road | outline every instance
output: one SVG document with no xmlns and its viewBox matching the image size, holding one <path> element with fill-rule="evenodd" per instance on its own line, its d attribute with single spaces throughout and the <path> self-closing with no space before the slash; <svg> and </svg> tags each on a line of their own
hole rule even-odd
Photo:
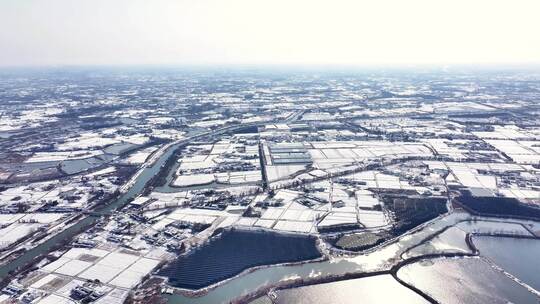
<svg viewBox="0 0 540 304">
<path fill-rule="evenodd" d="M 169 158 L 174 156 L 175 151 L 193 141 L 206 137 L 216 136 L 235 131 L 244 128 L 258 126 L 275 123 L 285 123 L 293 121 L 302 115 L 304 111 L 300 111 L 291 115 L 284 120 L 279 122 L 271 121 L 265 121 L 233 125 L 227 126 L 198 134 L 169 143 L 160 149 L 146 161 L 130 180 L 122 187 L 118 197 L 90 212 L 81 217 L 76 224 L 70 226 L 37 246 L 26 251 L 14 260 L 7 264 L 0 266 L 0 281 L 4 281 L 40 260 L 42 256 L 63 246 L 71 242 L 80 234 L 93 226 L 99 219 L 113 211 L 117 210 L 121 208 L 144 191 L 149 181 L 157 174 L 165 174 L 168 172 L 162 172 L 165 164 Z"/>
<path fill-rule="evenodd" d="M 26 267 L 34 263 L 42 256 L 70 242 L 78 235 L 82 232 L 90 228 L 103 216 L 126 205 L 129 201 L 141 194 L 144 190 L 147 183 L 157 174 L 162 174 L 162 170 L 163 166 L 168 159 L 173 156 L 176 149 L 193 141 L 208 136 L 215 136 L 243 128 L 263 124 L 257 123 L 241 124 L 233 126 L 229 126 L 195 135 L 169 144 L 161 152 L 144 163 L 134 177 L 129 180 L 122 188 L 121 194 L 116 198 L 92 211 L 79 219 L 77 223 L 63 230 L 46 241 L 33 248 L 28 250 L 14 260 L 7 264 L 0 266 L 0 280 L 4 280 L 10 276 L 19 272 Z"/>
</svg>

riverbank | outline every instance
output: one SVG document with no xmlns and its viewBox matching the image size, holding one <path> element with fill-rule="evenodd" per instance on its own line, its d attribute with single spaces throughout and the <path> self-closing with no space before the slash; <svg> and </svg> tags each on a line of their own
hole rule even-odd
<svg viewBox="0 0 540 304">
<path fill-rule="evenodd" d="M 239 275 L 215 285 L 194 297 L 178 294 L 166 296 L 170 303 L 219 303 L 240 302 L 256 298 L 273 289 L 306 284 L 316 284 L 322 282 L 353 278 L 375 273 L 388 273 L 395 272 L 404 265 L 421 259 L 422 257 L 404 260 L 400 256 L 408 249 L 430 240 L 431 236 L 451 227 L 458 225 L 469 233 L 491 233 L 494 228 L 500 231 L 512 231 L 513 235 L 520 234 L 524 235 L 530 233 L 523 227 L 531 222 L 516 220 L 506 223 L 498 219 L 484 218 L 475 217 L 465 213 L 456 213 L 452 212 L 401 236 L 369 253 L 349 254 L 342 257 L 329 257 L 323 261 L 310 261 L 287 266 L 277 265 L 248 270 Z M 449 253 L 426 256 L 430 258 L 443 258 L 477 256 L 476 251 L 475 254 Z"/>
<path fill-rule="evenodd" d="M 136 180 L 132 177 L 124 186 L 127 190 L 123 192 L 119 192 L 112 198 L 110 198 L 108 202 L 96 205 L 93 210 L 85 215 L 77 221 L 72 221 L 73 224 L 31 249 L 24 252 L 10 263 L 0 266 L 0 278 L 1 282 L 6 282 L 12 279 L 16 275 L 32 267 L 44 257 L 48 253 L 58 249 L 72 241 L 74 237 L 94 226 L 99 218 L 109 215 L 113 211 L 120 209 L 141 193 L 148 187 L 150 179 L 156 175 L 162 174 L 162 165 L 171 155 L 174 150 L 175 145 L 169 145 L 159 157 L 158 159 L 154 161 L 152 166 L 143 165 L 143 170 L 138 173 Z"/>
</svg>

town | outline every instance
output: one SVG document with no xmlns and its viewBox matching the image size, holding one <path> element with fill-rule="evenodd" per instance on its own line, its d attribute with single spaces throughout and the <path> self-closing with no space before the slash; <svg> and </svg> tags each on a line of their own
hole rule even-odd
<svg viewBox="0 0 540 304">
<path fill-rule="evenodd" d="M 537 303 L 540 293 L 538 276 L 502 263 L 490 255 L 498 238 L 521 240 L 524 253 L 511 253 L 533 268 L 540 248 L 540 74 L 527 71 L 481 72 L 428 70 L 371 72 L 332 70 L 327 71 L 226 69 L 218 71 L 199 69 L 129 70 L 96 68 L 87 70 L 2 71 L 0 82 L 0 303 L 295 303 L 302 293 L 317 295 L 316 288 L 362 280 L 383 280 L 412 303 L 449 303 L 468 302 L 454 278 L 438 277 L 432 280 L 447 280 L 455 302 L 445 299 L 444 290 L 435 290 L 416 273 L 435 276 L 434 272 L 458 273 L 466 286 L 475 286 L 480 302 Z M 426 260 L 441 269 L 420 268 Z"/>
</svg>

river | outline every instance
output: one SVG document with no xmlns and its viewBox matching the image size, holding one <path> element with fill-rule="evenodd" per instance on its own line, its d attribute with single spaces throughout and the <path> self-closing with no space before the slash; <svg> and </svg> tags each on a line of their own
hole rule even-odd
<svg viewBox="0 0 540 304">
<path fill-rule="evenodd" d="M 58 244 L 72 239 L 83 230 L 93 225 L 99 218 L 95 216 L 90 215 L 84 217 L 75 224 L 71 226 L 34 248 L 27 251 L 14 260 L 0 267 L 0 279 L 6 278 L 10 272 L 26 265 L 31 262 L 37 257 L 54 249 Z M 183 142 L 172 146 L 162 154 L 156 162 L 150 167 L 146 167 L 139 176 L 133 185 L 129 189 L 129 190 L 107 204 L 94 211 L 99 214 L 105 214 L 122 207 L 132 199 L 139 195 L 143 191 L 146 184 L 160 171 L 161 167 L 174 152 Z"/>
<path fill-rule="evenodd" d="M 341 276 L 352 273 L 366 273 L 384 270 L 388 270 L 399 261 L 400 255 L 410 248 L 419 244 L 427 238 L 442 231 L 444 229 L 456 225 L 466 232 L 476 232 L 489 233 L 495 230 L 501 230 L 518 235 L 532 235 L 520 223 L 531 223 L 526 221 L 518 221 L 507 223 L 502 220 L 477 217 L 473 217 L 465 213 L 459 213 L 455 212 L 438 218 L 420 229 L 404 235 L 392 242 L 383 245 L 371 252 L 349 257 L 339 257 L 324 261 L 303 263 L 305 264 L 286 266 L 282 265 L 263 268 L 235 277 L 223 283 L 212 286 L 205 295 L 198 297 L 190 297 L 177 294 L 166 296 L 169 302 L 175 304 L 194 303 L 199 304 L 226 303 L 260 288 L 284 283 L 293 279 L 302 278 L 307 279 L 334 276 Z"/>
<path fill-rule="evenodd" d="M 537 296 L 492 267 L 487 262 L 480 258 L 473 258 L 443 259 L 432 259 L 410 264 L 400 268 L 397 274 L 399 278 L 425 292 L 440 303 L 454 304 L 465 303 L 473 304 L 496 303 L 504 304 L 509 303 L 538 304 Z"/>
<path fill-rule="evenodd" d="M 532 239 L 501 237 L 480 236 L 473 237 L 473 242 L 480 252 L 481 255 L 487 258 L 492 262 L 533 288 L 540 291 L 540 266 L 538 262 L 540 255 L 540 239 Z"/>
<path fill-rule="evenodd" d="M 216 130 L 199 133 L 190 133 L 190 137 L 170 146 L 151 166 L 145 167 L 143 171 L 138 175 L 134 183 L 130 186 L 128 190 L 115 199 L 100 207 L 94 210 L 94 214 L 103 215 L 107 214 L 124 206 L 131 200 L 141 194 L 144 190 L 146 185 L 155 175 L 159 173 L 162 167 L 178 148 L 185 145 L 191 141 L 208 136 L 214 136 L 251 126 L 257 126 L 266 122 L 257 123 L 242 124 L 231 126 L 227 126 Z M 67 228 L 56 235 L 35 247 L 25 252 L 20 256 L 6 264 L 0 266 L 0 281 L 7 277 L 13 271 L 30 263 L 37 257 L 52 250 L 61 243 L 71 240 L 82 231 L 92 226 L 99 218 L 94 215 L 88 215 L 79 220 L 77 223 Z M 170 175 L 171 171 L 166 173 Z"/>
</svg>

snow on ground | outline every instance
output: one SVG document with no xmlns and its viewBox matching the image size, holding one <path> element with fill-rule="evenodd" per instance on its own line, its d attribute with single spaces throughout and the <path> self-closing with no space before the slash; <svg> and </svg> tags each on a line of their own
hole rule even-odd
<svg viewBox="0 0 540 304">
<path fill-rule="evenodd" d="M 99 155 L 104 153 L 100 150 L 74 150 L 76 151 L 58 152 L 36 152 L 29 158 L 24 162 L 29 163 L 42 162 L 61 161 L 75 159 L 81 159 L 88 158 Z"/>
<path fill-rule="evenodd" d="M 78 303 L 68 298 L 53 294 L 51 294 L 42 299 L 38 302 L 36 303 L 41 304 L 75 304 Z"/>
<path fill-rule="evenodd" d="M 486 140 L 490 145 L 494 146 L 498 150 L 503 152 L 511 158 L 517 163 L 528 164 L 537 164 L 540 160 L 540 152 L 538 147 L 540 146 L 540 141 L 526 141 L 504 140 L 500 140 Z"/>
<path fill-rule="evenodd" d="M 157 145 L 156 147 L 150 147 L 136 152 L 132 154 L 126 159 L 126 163 L 134 165 L 140 164 L 144 163 L 151 154 L 158 149 Z"/>
<path fill-rule="evenodd" d="M 355 192 L 355 194 L 356 198 L 358 207 L 363 208 L 372 208 L 376 206 L 376 205 L 380 205 L 380 201 L 376 198 L 375 198 L 373 193 L 371 191 L 367 190 L 359 190 Z"/>
<path fill-rule="evenodd" d="M 294 200 L 300 196 L 300 192 L 289 190 L 279 190 L 272 200 L 279 201 L 284 205 L 277 207 L 268 207 L 263 213 L 260 219 L 248 224 L 263 227 L 272 227 L 277 230 L 306 233 L 314 231 L 314 227 L 315 219 L 321 215 L 321 211 L 314 210 L 309 208 L 294 201 Z"/>
<path fill-rule="evenodd" d="M 173 183 L 174 186 L 183 187 L 193 186 L 198 185 L 202 185 L 209 184 L 215 181 L 215 177 L 214 174 L 196 174 L 192 175 L 181 175 L 177 177 L 176 178 Z"/>
<path fill-rule="evenodd" d="M 105 250 L 97 249 L 73 248 L 68 251 L 57 260 L 43 267 L 42 270 L 48 272 L 91 280 L 98 279 L 103 283 L 117 287 L 126 288 L 132 288 L 141 282 L 142 278 L 152 271 L 161 261 L 121 252 L 110 252 Z"/>
<path fill-rule="evenodd" d="M 357 217 L 355 213 L 330 212 L 320 223 L 319 221 L 318 227 L 327 227 L 346 224 L 354 224 L 358 223 Z"/>
<path fill-rule="evenodd" d="M 122 289 L 114 289 L 109 293 L 95 302 L 97 304 L 120 304 L 124 303 L 124 302 L 127 297 L 129 293 L 129 291 Z"/>
<path fill-rule="evenodd" d="M 103 137 L 96 133 L 82 133 L 79 137 L 67 139 L 64 143 L 58 144 L 56 146 L 57 151 L 66 151 L 82 149 L 92 149 L 101 148 L 110 145 L 115 144 L 121 141 L 113 138 Z"/>
<path fill-rule="evenodd" d="M 358 213 L 358 218 L 361 224 L 363 224 L 365 227 L 370 228 L 382 226 L 387 225 L 388 221 L 386 217 L 382 211 L 368 210 L 360 210 Z"/>
<path fill-rule="evenodd" d="M 18 241 L 30 234 L 34 232 L 44 225 L 41 224 L 31 223 L 14 223 L 4 228 L 0 229 L 0 249 L 5 248 Z"/>
<path fill-rule="evenodd" d="M 430 150 L 422 144 L 417 143 L 378 141 L 352 141 L 348 142 L 312 142 L 308 151 L 314 163 L 313 167 L 321 169 L 335 168 L 337 166 L 343 166 L 373 158 L 388 157 L 419 156 L 431 156 L 432 154 Z"/>
<path fill-rule="evenodd" d="M 205 169 L 212 168 L 216 166 L 216 163 L 212 160 L 217 156 L 213 155 L 197 155 L 192 157 L 182 158 L 180 161 L 181 163 L 178 169 L 179 172 L 183 170 L 188 170 Z"/>
</svg>

